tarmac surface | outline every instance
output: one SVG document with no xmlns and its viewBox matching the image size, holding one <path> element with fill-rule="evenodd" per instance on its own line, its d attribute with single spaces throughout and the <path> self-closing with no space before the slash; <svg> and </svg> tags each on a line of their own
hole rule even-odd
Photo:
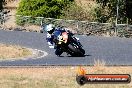
<svg viewBox="0 0 132 88">
<path fill-rule="evenodd" d="M 132 65 L 132 39 L 128 38 L 110 37 L 92 36 L 78 35 L 74 35 L 78 37 L 79 37 L 80 41 L 82 44 L 86 52 L 85 57 L 71 57 L 68 55 L 64 53 L 63 53 L 61 57 L 57 57 L 54 53 L 55 50 L 53 49 L 49 49 L 48 45 L 46 41 L 46 34 L 44 33 L 29 32 L 13 31 L 8 31 L 0 30 L 0 43 L 10 44 L 14 45 L 18 45 L 34 49 L 38 49 L 39 50 L 44 51 L 49 54 L 44 56 L 43 57 L 40 53 L 40 58 L 32 59 L 34 58 L 29 58 L 22 60 L 12 60 L 0 61 L 0 66 L 43 66 L 48 65 L 46 66 L 55 65 L 92 65 L 98 60 L 102 62 L 105 62 L 105 65 Z"/>
</svg>

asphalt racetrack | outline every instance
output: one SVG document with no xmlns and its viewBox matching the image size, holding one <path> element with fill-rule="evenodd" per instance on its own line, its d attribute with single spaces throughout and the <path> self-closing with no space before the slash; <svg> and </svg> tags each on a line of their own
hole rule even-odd
<svg viewBox="0 0 132 88">
<path fill-rule="evenodd" d="M 0 66 L 31 66 L 56 65 L 93 65 L 95 61 L 99 60 L 105 62 L 105 65 L 132 65 L 132 39 L 128 38 L 109 37 L 104 37 L 90 36 L 78 35 L 74 35 L 80 38 L 80 41 L 84 47 L 86 53 L 85 57 L 71 57 L 64 53 L 63 53 L 61 57 L 57 57 L 54 53 L 55 50 L 53 49 L 49 49 L 49 48 L 46 41 L 46 34 L 44 33 L 27 32 L 15 31 L 8 31 L 0 30 L 0 43 L 4 43 L 8 44 L 19 45 L 30 48 L 41 50 L 46 52 L 49 54 L 44 57 L 38 58 L 35 59 L 29 58 L 25 60 L 20 60 L 0 61 Z"/>
</svg>

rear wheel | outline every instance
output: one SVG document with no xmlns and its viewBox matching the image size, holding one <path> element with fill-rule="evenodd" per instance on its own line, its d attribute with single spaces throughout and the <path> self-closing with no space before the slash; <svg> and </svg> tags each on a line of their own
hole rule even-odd
<svg viewBox="0 0 132 88">
<path fill-rule="evenodd" d="M 74 53 L 78 50 L 74 47 L 72 46 L 74 45 L 69 44 L 68 47 L 69 48 L 68 53 L 72 56 L 76 56 L 76 53 Z"/>
<path fill-rule="evenodd" d="M 84 56 L 85 53 L 85 50 L 81 48 L 80 49 L 80 50 Z"/>
<path fill-rule="evenodd" d="M 85 50 L 83 49 L 79 49 L 78 52 L 79 50 L 78 55 L 79 56 L 83 57 L 85 54 Z"/>
<path fill-rule="evenodd" d="M 74 45 L 69 44 L 68 47 L 70 50 L 69 54 L 72 56 L 84 56 L 85 52 L 83 49 L 75 48 Z"/>
</svg>

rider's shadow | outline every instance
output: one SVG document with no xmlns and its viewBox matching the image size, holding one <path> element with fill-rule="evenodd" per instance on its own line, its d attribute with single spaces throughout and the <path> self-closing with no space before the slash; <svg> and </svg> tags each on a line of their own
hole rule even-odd
<svg viewBox="0 0 132 88">
<path fill-rule="evenodd" d="M 87 54 L 83 56 L 66 56 L 69 57 L 88 57 L 93 55 L 87 55 Z"/>
<path fill-rule="evenodd" d="M 89 57 L 93 55 L 89 55 L 85 54 L 84 56 L 76 56 L 64 55 L 58 56 L 61 57 Z"/>
</svg>

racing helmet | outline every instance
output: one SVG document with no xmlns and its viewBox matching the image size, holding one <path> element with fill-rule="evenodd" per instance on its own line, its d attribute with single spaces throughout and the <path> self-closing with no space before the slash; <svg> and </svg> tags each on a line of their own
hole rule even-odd
<svg viewBox="0 0 132 88">
<path fill-rule="evenodd" d="M 48 32 L 50 34 L 52 34 L 54 32 L 55 28 L 56 27 L 52 24 L 48 24 L 47 26 L 46 24 L 45 31 Z"/>
</svg>

